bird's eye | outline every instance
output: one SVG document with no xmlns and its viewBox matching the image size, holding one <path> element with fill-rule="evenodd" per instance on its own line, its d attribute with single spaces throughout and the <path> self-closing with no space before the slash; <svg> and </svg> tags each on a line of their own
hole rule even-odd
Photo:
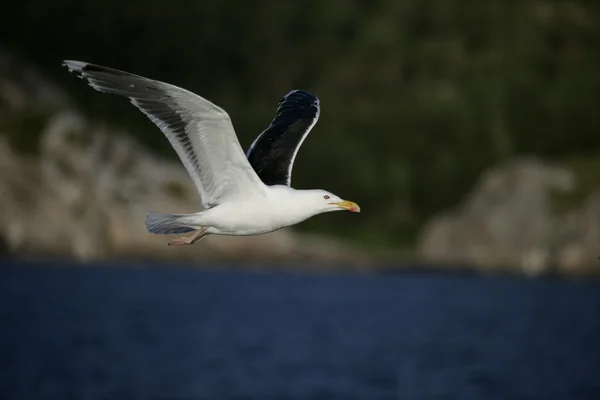
<svg viewBox="0 0 600 400">
<path fill-rule="evenodd" d="M 328 195 L 324 195 L 323 199 L 324 198 L 326 200 L 330 198 L 330 196 Z"/>
</svg>

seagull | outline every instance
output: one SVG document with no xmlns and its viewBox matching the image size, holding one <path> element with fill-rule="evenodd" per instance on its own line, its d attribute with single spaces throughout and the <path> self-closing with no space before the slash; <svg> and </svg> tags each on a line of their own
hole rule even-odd
<svg viewBox="0 0 600 400">
<path fill-rule="evenodd" d="M 360 207 L 355 203 L 341 198 L 325 190 L 298 190 L 291 187 L 291 174 L 294 161 L 299 148 L 319 118 L 320 110 L 319 99 L 304 90 L 292 90 L 280 100 L 275 117 L 268 127 L 256 138 L 245 155 L 236 134 L 230 118 L 226 111 L 204 98 L 180 87 L 115 69 L 80 61 L 65 60 L 63 65 L 98 91 L 126 97 L 162 131 L 179 157 L 199 193 L 203 210 L 192 214 L 172 214 L 149 212 L 146 219 L 146 227 L 152 234 L 174 234 L 195 233 L 170 241 L 168 245 L 188 245 L 196 243 L 209 235 L 247 236 L 264 234 L 297 224 L 318 214 L 343 210 L 360 213 Z"/>
</svg>

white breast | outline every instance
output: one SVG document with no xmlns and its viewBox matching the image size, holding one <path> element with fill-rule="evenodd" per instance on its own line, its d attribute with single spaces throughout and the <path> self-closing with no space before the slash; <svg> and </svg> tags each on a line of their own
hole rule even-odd
<svg viewBox="0 0 600 400">
<path fill-rule="evenodd" d="M 207 232 L 212 234 L 233 235 L 253 235 L 266 233 L 299 223 L 315 214 L 313 210 L 303 201 L 304 197 L 297 191 L 288 187 L 282 186 L 278 187 L 269 187 L 266 194 L 249 198 L 230 200 L 226 203 L 215 207 L 202 213 L 202 224 L 209 227 Z"/>
</svg>

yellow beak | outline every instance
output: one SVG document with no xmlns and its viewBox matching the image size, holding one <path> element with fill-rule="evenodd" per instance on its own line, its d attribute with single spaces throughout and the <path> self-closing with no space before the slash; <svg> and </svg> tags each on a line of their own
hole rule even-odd
<svg viewBox="0 0 600 400">
<path fill-rule="evenodd" d="M 351 201 L 345 200 L 344 201 L 331 203 L 339 207 L 347 210 L 351 212 L 355 212 L 359 213 L 360 211 L 360 207 L 355 203 Z"/>
</svg>

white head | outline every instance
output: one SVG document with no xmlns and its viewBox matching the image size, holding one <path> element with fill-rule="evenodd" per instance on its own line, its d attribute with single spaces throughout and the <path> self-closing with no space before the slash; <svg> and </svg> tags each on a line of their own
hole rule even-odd
<svg viewBox="0 0 600 400">
<path fill-rule="evenodd" d="M 360 212 L 360 207 L 355 203 L 351 201 L 341 199 L 341 198 L 331 193 L 324 190 L 317 189 L 315 190 L 308 190 L 304 191 L 306 196 L 314 206 L 315 210 L 321 210 L 317 213 L 321 213 L 346 210 L 352 212 Z"/>
<path fill-rule="evenodd" d="M 330 192 L 318 189 L 308 190 L 298 190 L 282 185 L 268 186 L 268 188 L 273 195 L 273 201 L 272 206 L 277 208 L 279 213 L 286 215 L 287 219 L 284 226 L 298 223 L 306 219 L 316 215 L 328 212 L 345 210 L 353 212 L 360 212 L 360 208 L 356 203 L 342 199 Z"/>
</svg>

